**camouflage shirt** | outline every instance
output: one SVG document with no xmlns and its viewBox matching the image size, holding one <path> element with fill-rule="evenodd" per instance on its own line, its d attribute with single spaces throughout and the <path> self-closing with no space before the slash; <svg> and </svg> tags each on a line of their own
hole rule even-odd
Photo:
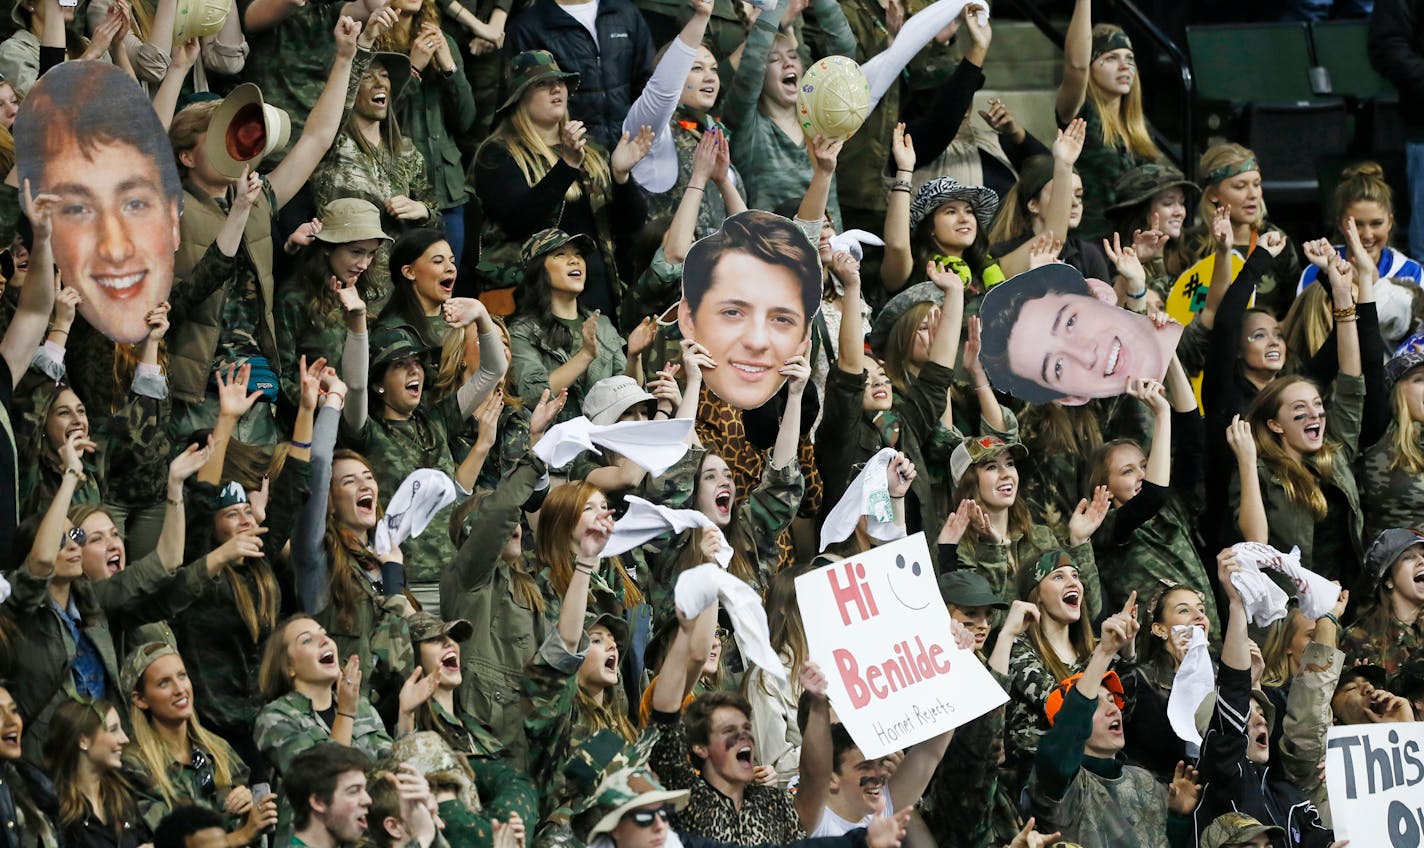
<svg viewBox="0 0 1424 848">
<path fill-rule="evenodd" d="M 155 785 L 151 801 L 140 805 L 143 816 L 149 827 L 155 830 L 162 819 L 179 806 L 198 805 L 222 813 L 228 793 L 235 787 L 246 785 L 249 777 L 249 768 L 231 747 L 219 737 L 215 738 L 230 769 L 228 784 L 220 785 L 216 782 L 216 771 L 213 765 L 214 752 L 205 750 L 195 742 L 191 742 L 192 758 L 188 763 L 170 761 L 166 772 L 174 793 L 171 804 L 165 801 Z M 147 772 L 138 761 L 125 757 L 125 767 L 143 774 Z M 242 824 L 234 817 L 229 822 L 230 827 Z"/>
<path fill-rule="evenodd" d="M 1070 548 L 1045 526 L 1034 524 L 1028 536 L 1021 536 L 1002 543 L 981 542 L 973 532 L 967 532 L 957 547 L 958 558 L 962 567 L 975 569 L 981 573 L 1005 602 L 1017 599 L 1015 581 L 1020 567 L 1031 568 L 1042 554 L 1055 550 L 1066 550 L 1072 559 L 1085 590 L 1085 612 L 1092 621 L 1096 619 L 1102 608 L 1103 598 L 1096 560 L 1090 542 Z"/>
<path fill-rule="evenodd" d="M 1393 675 L 1409 660 L 1424 657 L 1424 619 L 1411 625 L 1391 617 L 1387 629 L 1383 632 L 1375 632 L 1362 621 L 1347 629 L 1339 645 L 1346 656 L 1345 668 L 1350 667 L 1361 661 L 1382 667 L 1389 675 Z"/>
<path fill-rule="evenodd" d="M 1040 739 L 1050 726 L 1045 711 L 1046 698 L 1060 683 L 1039 654 L 1028 632 L 1017 636 L 1012 644 L 1009 663 L 1009 684 L 1006 688 L 1010 696 L 1006 712 L 1004 779 L 1010 787 L 1018 787 L 1025 784 L 1038 749 Z M 1069 666 L 1069 675 L 1082 671 L 1087 661 L 1085 657 Z"/>
<path fill-rule="evenodd" d="M 330 70 L 336 59 L 336 46 L 332 34 L 342 10 L 341 4 L 313 3 L 293 8 L 290 14 L 270 28 L 254 33 L 249 41 L 253 57 L 263 57 L 260 61 L 246 62 L 243 80 L 259 85 L 265 101 L 286 111 L 291 121 L 290 138 L 294 141 L 302 135 L 304 123 L 320 96 Z M 278 150 L 262 162 L 269 170 L 279 164 L 286 150 Z M 236 12 L 245 16 L 254 0 L 239 0 Z"/>
<path fill-rule="evenodd" d="M 1083 184 L 1083 216 L 1075 234 L 1084 239 L 1098 239 L 1111 233 L 1111 227 L 1106 217 L 1106 210 L 1116 203 L 1115 184 L 1124 173 L 1151 160 L 1132 151 L 1108 146 L 1104 139 L 1102 119 L 1091 99 L 1085 99 L 1078 116 L 1084 119 L 1087 125 L 1084 146 L 1076 167 Z"/>
<path fill-rule="evenodd" d="M 490 848 L 493 840 L 492 820 L 508 821 L 513 813 L 527 823 L 538 822 L 538 792 L 532 777 L 513 767 L 501 755 L 501 744 L 488 729 L 468 713 L 461 711 L 458 717 L 452 716 L 432 698 L 430 706 L 440 726 L 437 730 L 457 754 L 463 754 L 474 775 L 475 786 L 480 802 L 480 810 L 467 809 L 456 800 L 442 803 L 440 809 L 446 825 L 443 832 L 452 848 Z"/>
<path fill-rule="evenodd" d="M 1424 474 L 1409 473 L 1406 469 L 1390 467 L 1398 457 L 1395 443 L 1398 437 L 1397 424 L 1392 423 L 1386 433 L 1374 444 L 1364 449 L 1361 464 L 1361 492 L 1364 516 L 1364 538 L 1373 539 L 1386 528 L 1411 528 L 1424 530 Z"/>
</svg>

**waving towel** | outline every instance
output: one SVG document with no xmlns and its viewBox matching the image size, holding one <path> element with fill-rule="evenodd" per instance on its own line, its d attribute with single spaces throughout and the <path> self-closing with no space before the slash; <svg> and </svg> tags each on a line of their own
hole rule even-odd
<svg viewBox="0 0 1424 848">
<path fill-rule="evenodd" d="M 608 425 L 595 425 L 584 415 L 551 427 L 533 449 L 536 455 L 552 468 L 563 467 L 584 451 L 600 452 L 599 447 L 606 448 L 626 457 L 655 476 L 662 474 L 688 451 L 687 439 L 695 422 L 691 419 L 620 422 Z"/>
<path fill-rule="evenodd" d="M 735 637 L 742 656 L 785 685 L 790 681 L 788 671 L 770 644 L 767 617 L 760 598 L 751 586 L 714 563 L 706 563 L 680 573 L 675 586 L 675 601 L 678 611 L 686 618 L 693 618 L 719 599 L 731 618 Z"/>
<path fill-rule="evenodd" d="M 716 556 L 717 563 L 725 569 L 730 564 L 734 551 L 713 521 L 699 511 L 690 509 L 675 509 L 655 504 L 636 496 L 629 495 L 624 497 L 628 510 L 614 525 L 613 532 L 601 554 L 605 558 L 624 553 L 664 533 L 678 534 L 696 528 L 710 529 L 721 537 L 721 545 Z"/>
<path fill-rule="evenodd" d="M 893 448 L 883 448 L 868 460 L 859 474 L 855 477 L 838 503 L 827 515 L 822 527 L 820 538 L 820 549 L 823 553 L 829 546 L 850 536 L 862 515 L 867 516 L 867 530 L 872 537 L 880 541 L 890 541 L 904 537 L 905 529 L 894 522 L 894 515 L 887 485 L 887 470 L 897 451 Z"/>
<path fill-rule="evenodd" d="M 412 536 L 420 536 L 438 513 L 457 499 L 456 485 L 447 474 L 436 469 L 422 468 L 414 471 L 402 482 L 387 506 L 386 514 L 376 527 L 375 548 L 377 554 L 384 555 Z"/>
<path fill-rule="evenodd" d="M 1199 626 L 1178 625 L 1173 628 L 1172 638 L 1176 638 L 1179 630 L 1189 629 L 1193 630 L 1186 652 L 1174 678 L 1167 706 L 1167 713 L 1171 726 L 1178 737 L 1188 744 L 1190 754 L 1193 749 L 1199 750 L 1202 738 L 1197 729 L 1195 716 L 1198 709 L 1215 688 L 1215 676 L 1207 639 L 1204 629 Z"/>
<path fill-rule="evenodd" d="M 1232 551 L 1243 570 L 1232 575 L 1231 580 L 1241 596 L 1250 623 L 1260 627 L 1266 626 L 1286 616 L 1289 596 L 1262 571 L 1263 567 L 1284 556 L 1269 545 L 1244 541 L 1233 546 Z"/>
</svg>

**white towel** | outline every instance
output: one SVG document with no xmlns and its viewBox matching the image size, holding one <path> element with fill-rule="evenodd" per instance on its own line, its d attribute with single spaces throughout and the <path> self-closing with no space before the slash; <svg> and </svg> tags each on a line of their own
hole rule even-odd
<svg viewBox="0 0 1424 848">
<path fill-rule="evenodd" d="M 1202 738 L 1197 731 L 1195 715 L 1199 707 L 1215 688 L 1214 670 L 1204 629 L 1199 626 L 1177 625 L 1169 638 L 1176 638 L 1178 631 L 1189 628 L 1193 631 L 1185 654 L 1174 678 L 1167 707 L 1167 714 L 1174 733 L 1191 747 L 1200 748 Z"/>
<path fill-rule="evenodd" d="M 759 596 L 751 586 L 714 563 L 706 563 L 680 573 L 675 586 L 675 601 L 678 611 L 686 618 L 694 618 L 720 598 L 732 621 L 734 633 L 741 655 L 762 669 L 785 686 L 789 685 L 789 673 L 770 643 L 766 613 Z"/>
<path fill-rule="evenodd" d="M 820 551 L 824 552 L 829 546 L 850 536 L 862 515 L 867 516 L 867 530 L 872 537 L 880 541 L 890 541 L 904 537 L 905 531 L 903 527 L 895 523 L 892 505 L 887 486 L 887 470 L 897 451 L 892 448 L 883 448 L 869 460 L 850 484 L 841 499 L 825 518 L 820 535 Z"/>
<path fill-rule="evenodd" d="M 676 534 L 698 528 L 706 529 L 718 534 L 722 543 L 715 558 L 720 567 L 727 568 L 731 561 L 733 550 L 712 520 L 699 511 L 690 509 L 675 509 L 652 503 L 637 496 L 626 495 L 627 512 L 614 525 L 613 532 L 601 554 L 605 559 L 628 551 L 660 535 L 670 532 Z"/>
<path fill-rule="evenodd" d="M 439 512 L 457 499 L 456 485 L 447 474 L 436 469 L 422 468 L 414 471 L 403 481 L 388 504 L 386 514 L 376 527 L 374 545 L 377 554 L 384 555 L 412 536 L 420 536 Z"/>
<path fill-rule="evenodd" d="M 584 415 L 551 427 L 533 449 L 536 455 L 552 468 L 562 468 L 584 451 L 600 452 L 599 447 L 606 448 L 626 457 L 655 476 L 660 475 L 684 456 L 688 449 L 687 439 L 694 424 L 692 419 L 620 422 L 608 425 L 595 425 Z"/>
<path fill-rule="evenodd" d="M 1266 575 L 1261 569 L 1283 555 L 1270 546 L 1262 543 L 1244 542 L 1233 545 L 1232 550 L 1242 570 L 1232 575 L 1232 581 L 1242 599 L 1250 623 L 1259 627 L 1264 627 L 1286 616 L 1289 596 Z"/>
<path fill-rule="evenodd" d="M 883 247 L 884 243 L 881 238 L 867 231 L 859 229 L 851 229 L 835 235 L 829 240 L 833 252 L 847 252 L 858 261 L 862 260 L 864 253 L 862 245 L 866 244 Z"/>
<path fill-rule="evenodd" d="M 0 575 L 0 603 L 4 603 L 10 596 L 12 592 L 12 587 L 8 580 L 2 575 Z"/>
<path fill-rule="evenodd" d="M 939 1 L 906 19 L 890 46 L 860 66 L 871 87 L 870 106 L 872 110 L 899 77 L 904 68 L 935 36 L 958 17 L 963 9 L 972 0 L 937 0 Z M 987 0 L 975 0 L 986 8 L 980 19 L 988 19 Z M 967 32 L 959 36 L 967 39 Z"/>
<path fill-rule="evenodd" d="M 1260 562 L 1260 568 L 1275 570 L 1285 575 L 1294 586 L 1294 595 L 1303 614 L 1310 620 L 1319 619 L 1331 611 L 1339 599 L 1341 587 L 1300 564 L 1300 549 L 1294 546 L 1289 554 L 1283 554 L 1268 546 L 1262 546 L 1271 553 Z"/>
</svg>

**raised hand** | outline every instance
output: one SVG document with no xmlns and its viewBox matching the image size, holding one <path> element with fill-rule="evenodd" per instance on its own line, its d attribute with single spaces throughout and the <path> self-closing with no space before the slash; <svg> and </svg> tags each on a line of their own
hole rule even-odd
<svg viewBox="0 0 1424 848">
<path fill-rule="evenodd" d="M 1049 834 L 1041 834 L 1035 831 L 1035 818 L 1030 817 L 1023 827 L 1013 839 L 1008 848 L 1044 848 L 1055 843 L 1061 836 L 1061 832 L 1056 832 Z"/>
<path fill-rule="evenodd" d="M 916 154 L 911 136 L 907 131 L 904 123 L 898 123 L 893 131 L 892 152 L 897 171 L 914 172 L 916 164 Z"/>
<path fill-rule="evenodd" d="M 991 129 L 1000 135 L 1007 136 L 1016 141 L 1021 142 L 1026 132 L 1016 124 L 1016 120 L 1011 110 L 998 98 L 991 98 L 988 103 L 988 109 L 979 111 L 979 115 Z"/>
<path fill-rule="evenodd" d="M 1238 465 L 1254 468 L 1256 464 L 1257 449 L 1250 423 L 1242 419 L 1240 415 L 1235 415 L 1228 426 L 1226 436 L 1228 444 L 1238 460 Z"/>
<path fill-rule="evenodd" d="M 179 485 L 189 478 L 206 464 L 211 454 L 211 436 L 207 445 L 200 446 L 191 444 L 182 452 L 177 455 L 170 461 L 167 480 L 170 484 Z"/>
<path fill-rule="evenodd" d="M 957 291 L 962 292 L 964 283 L 958 274 L 945 264 L 931 260 L 926 267 L 927 274 L 936 287 L 948 296 L 950 292 Z"/>
<path fill-rule="evenodd" d="M 247 210 L 253 207 L 262 193 L 263 182 L 260 175 L 245 165 L 243 172 L 234 185 L 235 193 L 232 205 L 233 210 Z"/>
<path fill-rule="evenodd" d="M 592 526 L 586 529 L 578 541 L 580 557 L 588 559 L 594 559 L 599 557 L 613 531 L 614 520 L 611 511 L 606 510 L 594 521 Z"/>
<path fill-rule="evenodd" d="M 371 13 L 358 37 L 358 44 L 367 49 L 371 49 L 379 38 L 397 24 L 399 19 L 399 12 L 388 5 Z"/>
<path fill-rule="evenodd" d="M 805 357 L 798 355 L 790 358 L 778 369 L 778 373 L 786 377 L 790 396 L 799 398 L 803 394 L 811 373 L 810 365 Z"/>
<path fill-rule="evenodd" d="M 1007 613 L 1000 638 L 1014 638 L 1028 631 L 1032 623 L 1040 620 L 1040 610 L 1038 606 L 1030 601 L 1014 600 Z"/>
<path fill-rule="evenodd" d="M 1321 271 L 1326 271 L 1338 256 L 1328 239 L 1320 238 L 1305 242 L 1302 246 L 1302 250 L 1307 260 Z"/>
<path fill-rule="evenodd" d="M 530 423 L 531 445 L 538 442 L 557 417 L 567 400 L 567 389 L 562 390 L 555 396 L 551 398 L 549 389 L 545 389 L 531 416 Z"/>
<path fill-rule="evenodd" d="M 221 368 L 215 372 L 219 402 L 219 415 L 235 420 L 244 416 L 262 396 L 261 391 L 247 392 L 252 368 L 245 363 L 240 366 L 228 365 L 225 378 Z"/>
<path fill-rule="evenodd" d="M 868 848 L 899 848 L 906 834 L 906 826 L 914 807 L 907 806 L 889 817 L 881 815 L 873 816 L 866 829 L 865 837 Z"/>
<path fill-rule="evenodd" d="M 355 281 L 343 281 L 333 275 L 329 279 L 329 283 L 346 317 L 351 318 L 366 314 L 367 306 L 358 289 L 354 284 Z"/>
<path fill-rule="evenodd" d="M 631 137 L 628 132 L 623 133 L 610 158 L 610 168 L 616 180 L 623 181 L 632 170 L 650 151 L 655 135 L 651 127 L 644 124 L 636 136 Z"/>
<path fill-rule="evenodd" d="M 493 446 L 498 434 L 499 422 L 505 407 L 505 403 L 502 389 L 496 387 L 475 410 L 475 419 L 478 425 L 476 443 L 482 445 L 487 449 Z"/>
<path fill-rule="evenodd" d="M 1171 237 L 1161 228 L 1160 213 L 1152 212 L 1149 219 L 1149 230 L 1134 230 L 1132 247 L 1140 261 L 1148 262 L 1160 257 Z"/>
<path fill-rule="evenodd" d="M 1216 209 L 1210 227 L 1210 234 L 1217 253 L 1228 254 L 1234 247 L 1234 230 L 1230 218 L 1230 204 L 1220 204 Z"/>
<path fill-rule="evenodd" d="M 653 316 L 647 316 L 629 333 L 627 344 L 627 358 L 632 359 L 638 357 L 652 345 L 657 336 L 657 326 Z"/>
<path fill-rule="evenodd" d="M 1278 257 L 1283 251 L 1287 243 L 1287 239 L 1285 233 L 1279 230 L 1270 230 L 1261 234 L 1258 238 L 1258 245 L 1264 249 L 1273 257 Z"/>
<path fill-rule="evenodd" d="M 353 653 L 349 658 L 336 685 L 336 694 L 337 712 L 352 716 L 356 715 L 359 698 L 362 675 L 359 657 Z"/>
<path fill-rule="evenodd" d="M 1032 239 L 1029 245 L 1029 266 L 1031 270 L 1056 262 L 1063 245 L 1062 241 L 1056 239 L 1052 229 L 1046 229 Z"/>
<path fill-rule="evenodd" d="M 1122 247 L 1120 234 L 1114 233 L 1111 242 L 1105 238 L 1103 242 L 1104 252 L 1115 267 L 1118 273 L 1133 285 L 1133 290 L 1138 290 L 1144 288 L 1146 284 L 1146 271 L 1134 247 Z"/>
<path fill-rule="evenodd" d="M 802 666 L 797 678 L 804 692 L 816 698 L 825 699 L 827 694 L 828 686 L 828 679 L 815 661 L 807 661 Z"/>
<path fill-rule="evenodd" d="M 1051 149 L 1054 159 L 1071 165 L 1077 161 L 1082 152 L 1086 136 L 1086 121 L 1081 118 L 1076 118 L 1063 129 L 1059 130 Z"/>
<path fill-rule="evenodd" d="M 263 543 L 261 537 L 269 531 L 267 527 L 258 526 L 248 530 L 240 531 L 236 533 L 209 555 L 214 561 L 224 564 L 233 563 L 248 559 L 260 558 L 263 553 Z"/>
<path fill-rule="evenodd" d="M 170 55 L 170 70 L 176 69 L 183 73 L 192 68 L 200 56 L 201 48 L 200 42 L 196 39 L 190 39 L 185 42 L 173 45 Z"/>
<path fill-rule="evenodd" d="M 428 702 L 434 694 L 438 686 L 440 679 L 438 675 L 426 675 L 422 667 L 417 666 L 404 682 L 398 695 L 399 712 L 403 714 L 412 714 L 421 706 Z"/>
<path fill-rule="evenodd" d="M 889 496 L 896 499 L 905 497 L 917 476 L 917 472 L 913 462 L 902 452 L 896 454 L 887 467 L 887 488 Z"/>
<path fill-rule="evenodd" d="M 71 327 L 74 321 L 78 305 L 82 304 L 82 299 L 76 289 L 61 285 L 55 297 L 54 312 L 54 329 L 67 330 Z"/>
<path fill-rule="evenodd" d="M 94 453 L 98 445 L 81 432 L 74 432 L 69 435 L 59 449 L 59 457 L 66 473 L 73 472 L 81 479 L 85 476 L 82 457 L 83 453 Z"/>
<path fill-rule="evenodd" d="M 32 193 L 31 182 L 28 178 L 24 180 L 23 203 L 23 210 L 31 225 L 34 241 L 47 239 L 51 235 L 53 210 L 62 199 L 56 195 L 44 193 L 37 195 Z"/>
<path fill-rule="evenodd" d="M 1357 280 L 1373 282 L 1379 279 L 1378 267 L 1362 244 L 1354 217 L 1347 217 L 1344 228 L 1348 257 L 1355 270 Z"/>
<path fill-rule="evenodd" d="M 1217 554 L 1217 566 L 1218 580 L 1230 604 L 1241 603 L 1241 597 L 1231 578 L 1231 576 L 1242 571 L 1242 567 L 1236 559 L 1234 551 L 1230 548 L 1225 548 Z"/>
<path fill-rule="evenodd" d="M 1170 414 L 1171 410 L 1170 404 L 1166 397 L 1165 388 L 1161 383 L 1154 380 L 1143 378 L 1131 378 L 1128 384 L 1127 393 L 1136 398 L 1149 408 L 1158 417 Z"/>
<path fill-rule="evenodd" d="M 1192 765 L 1179 761 L 1175 769 L 1168 793 L 1168 806 L 1170 811 L 1180 816 L 1190 815 L 1196 809 L 1201 793 L 1198 772 Z"/>
<path fill-rule="evenodd" d="M 831 266 L 831 272 L 845 287 L 858 287 L 861 281 L 860 272 L 860 263 L 851 253 L 844 251 L 837 251 L 832 255 Z"/>
<path fill-rule="evenodd" d="M 705 347 L 698 343 L 684 338 L 680 343 L 682 354 L 682 364 L 688 383 L 702 380 L 702 372 L 716 368 L 716 363 L 711 358 Z"/>
<path fill-rule="evenodd" d="M 986 5 L 978 3 L 971 3 L 966 5 L 962 12 L 963 27 L 967 29 L 975 46 L 982 50 L 987 50 L 992 40 L 992 24 L 986 13 Z"/>
<path fill-rule="evenodd" d="M 488 309 L 481 301 L 475 298 L 449 298 L 441 307 L 443 319 L 453 328 L 464 328 L 484 317 L 488 317 Z"/>
<path fill-rule="evenodd" d="M 585 318 L 581 326 L 581 350 L 586 350 L 591 355 L 596 355 L 598 347 L 597 332 L 599 324 L 600 312 L 596 310 Z"/>
<path fill-rule="evenodd" d="M 361 23 L 349 16 L 341 16 L 337 21 L 333 32 L 337 48 L 337 56 L 343 59 L 350 59 L 354 57 L 357 47 L 357 42 L 363 28 Z"/>
<path fill-rule="evenodd" d="M 670 417 L 682 401 L 682 392 L 676 380 L 676 375 L 681 367 L 675 363 L 670 363 L 657 373 L 656 377 L 648 385 L 648 390 L 657 400 L 657 409 Z"/>
<path fill-rule="evenodd" d="M 1087 542 L 1097 530 L 1106 516 L 1110 503 L 1107 486 L 1097 486 L 1092 501 L 1085 499 L 1081 501 L 1068 521 L 1069 541 L 1071 546 L 1076 546 Z"/>
<path fill-rule="evenodd" d="M 704 131 L 693 153 L 692 166 L 688 183 L 688 187 L 702 187 L 705 192 L 708 183 L 713 181 L 712 175 L 717 166 L 719 138 L 715 128 Z"/>
<path fill-rule="evenodd" d="M 818 173 L 827 174 L 833 174 L 836 169 L 839 155 L 844 146 L 846 139 L 838 137 L 828 137 L 818 134 L 811 142 L 809 146 L 813 167 Z"/>
</svg>

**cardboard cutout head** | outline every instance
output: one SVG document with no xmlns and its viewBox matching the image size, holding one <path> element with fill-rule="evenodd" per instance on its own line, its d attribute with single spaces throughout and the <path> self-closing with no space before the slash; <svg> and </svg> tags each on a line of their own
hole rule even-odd
<svg viewBox="0 0 1424 848">
<path fill-rule="evenodd" d="M 980 316 L 983 323 L 981 361 L 994 387 L 1029 403 L 1057 402 L 1064 405 L 1079 405 L 1091 399 L 1111 397 L 1124 393 L 1130 378 L 1163 379 L 1184 328 L 1172 321 L 1159 328 L 1151 319 L 1118 307 L 1112 287 L 1098 280 L 1085 280 L 1080 272 L 1065 264 L 1052 264 L 1021 274 L 991 289 L 982 302 Z"/>
<path fill-rule="evenodd" d="M 147 336 L 146 314 L 169 297 L 179 236 L 181 187 L 170 141 L 141 86 L 112 64 L 95 61 L 75 61 L 56 66 L 39 79 L 26 98 L 14 125 L 19 180 L 29 180 L 35 192 L 59 196 L 53 215 L 52 251 L 63 283 L 82 296 L 79 312 L 87 322 L 116 343 L 137 343 Z"/>
<path fill-rule="evenodd" d="M 790 358 L 809 352 L 811 323 L 821 302 L 822 274 L 816 247 L 793 221 L 765 211 L 747 211 L 727 219 L 719 231 L 695 243 L 686 257 L 683 274 L 683 297 L 678 309 L 678 322 L 683 336 L 704 346 L 716 366 L 703 372 L 703 380 L 712 392 L 738 409 L 758 408 L 773 397 L 785 381 L 779 370 Z"/>
</svg>

